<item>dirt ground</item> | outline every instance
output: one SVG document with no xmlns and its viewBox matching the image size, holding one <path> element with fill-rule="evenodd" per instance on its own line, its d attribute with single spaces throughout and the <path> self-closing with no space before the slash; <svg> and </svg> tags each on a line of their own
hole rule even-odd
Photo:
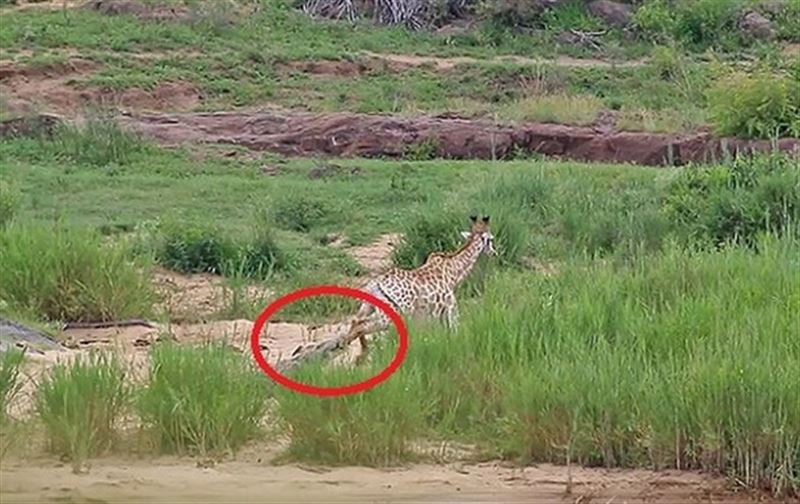
<svg viewBox="0 0 800 504">
<path fill-rule="evenodd" d="M 209 468 L 190 460 L 173 459 L 141 460 L 104 459 L 94 461 L 88 474 L 75 475 L 66 465 L 47 460 L 36 466 L 16 463 L 5 464 L 0 472 L 3 503 L 75 502 L 110 503 L 160 503 L 261 502 L 284 503 L 349 502 L 378 503 L 391 502 L 420 503 L 467 502 L 572 503 L 718 503 L 777 502 L 753 493 L 735 493 L 719 479 L 691 472 L 665 471 L 586 469 L 546 465 L 516 469 L 493 462 L 477 464 L 417 465 L 391 470 L 382 470 L 362 467 L 310 468 L 289 465 L 276 467 L 252 453 L 241 460 L 216 464 Z M 570 472 L 572 479 L 571 491 L 566 493 Z"/>
</svg>

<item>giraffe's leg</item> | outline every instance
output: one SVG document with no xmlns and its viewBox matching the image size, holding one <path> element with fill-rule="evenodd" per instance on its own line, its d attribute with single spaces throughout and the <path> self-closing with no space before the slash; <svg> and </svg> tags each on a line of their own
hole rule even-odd
<svg viewBox="0 0 800 504">
<path fill-rule="evenodd" d="M 446 303 L 444 311 L 447 325 L 450 330 L 454 330 L 457 329 L 459 316 L 458 307 L 454 296 L 453 295 L 446 297 Z"/>
<path fill-rule="evenodd" d="M 358 329 L 359 333 L 359 342 L 368 334 L 387 329 L 390 324 L 390 319 L 383 313 L 381 312 L 376 314 L 368 320 L 364 320 Z M 362 343 L 362 352 L 357 356 L 356 361 L 357 364 L 361 364 L 367 358 L 368 350 L 365 343 Z"/>
<path fill-rule="evenodd" d="M 367 319 L 374 311 L 374 306 L 368 303 L 363 303 L 356 315 L 356 319 L 351 326 L 351 333 L 347 340 L 352 341 L 355 332 L 358 332 L 358 339 L 363 352 L 367 352 L 367 344 L 366 335 L 364 332 L 362 327 Z"/>
</svg>

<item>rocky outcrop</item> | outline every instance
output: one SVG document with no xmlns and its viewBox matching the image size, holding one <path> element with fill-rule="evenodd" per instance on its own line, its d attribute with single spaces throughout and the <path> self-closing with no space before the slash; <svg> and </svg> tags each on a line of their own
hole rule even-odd
<svg viewBox="0 0 800 504">
<path fill-rule="evenodd" d="M 708 162 L 724 158 L 724 153 L 767 151 L 772 148 L 769 141 L 718 138 L 708 133 L 678 134 L 661 134 L 642 132 L 628 132 L 542 123 L 499 124 L 483 119 L 468 119 L 450 116 L 403 118 L 345 113 L 325 114 L 299 113 L 255 113 L 233 112 L 150 115 L 127 115 L 120 118 L 123 125 L 165 144 L 178 144 L 189 142 L 236 144 L 255 150 L 269 151 L 291 156 L 381 157 L 402 158 L 423 144 L 437 157 L 453 159 L 501 159 L 513 157 L 518 153 L 536 153 L 560 158 L 587 161 L 661 166 Z M 788 138 L 778 141 L 778 148 L 784 151 L 800 152 L 800 140 Z"/>
<path fill-rule="evenodd" d="M 739 21 L 739 29 L 744 36 L 752 39 L 767 40 L 772 39 L 775 35 L 775 31 L 772 22 L 760 13 L 751 11 L 744 14 Z"/>
<path fill-rule="evenodd" d="M 630 5 L 607 0 L 595 0 L 590 2 L 587 7 L 590 14 L 603 20 L 608 25 L 612 27 L 625 28 L 630 24 L 632 7 Z"/>
</svg>

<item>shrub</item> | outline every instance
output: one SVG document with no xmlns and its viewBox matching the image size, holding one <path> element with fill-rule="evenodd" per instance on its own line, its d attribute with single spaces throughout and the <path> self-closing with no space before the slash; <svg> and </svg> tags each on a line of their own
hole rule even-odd
<svg viewBox="0 0 800 504">
<path fill-rule="evenodd" d="M 404 240 L 393 252 L 392 259 L 395 265 L 405 268 L 412 268 L 422 265 L 431 252 L 440 252 L 453 251 L 463 244 L 463 239 L 460 233 L 469 229 L 469 223 L 465 215 L 460 215 L 453 212 L 444 212 L 431 210 L 421 212 L 407 221 L 403 227 Z"/>
<path fill-rule="evenodd" d="M 18 190 L 11 183 L 4 180 L 0 180 L 0 230 L 4 229 L 13 219 L 18 209 L 20 199 Z"/>
<path fill-rule="evenodd" d="M 800 5 L 796 2 L 787 2 L 779 11 L 776 16 L 775 23 L 778 38 L 794 42 L 800 42 Z"/>
<path fill-rule="evenodd" d="M 160 243 L 156 248 L 156 261 L 165 267 L 179 272 L 190 273 L 205 273 L 222 274 L 225 265 L 233 261 L 236 253 L 235 247 L 231 241 L 222 237 L 221 232 L 213 228 L 201 225 L 184 223 L 167 223 L 160 231 Z"/>
<path fill-rule="evenodd" d="M 139 246 L 141 250 L 152 249 L 157 262 L 167 268 L 184 273 L 207 273 L 223 275 L 264 279 L 279 271 L 286 271 L 292 268 L 292 259 L 277 243 L 270 228 L 266 226 L 264 221 L 260 221 L 253 229 L 253 234 L 250 239 L 239 241 L 231 239 L 218 229 L 206 225 L 169 222 L 163 225 L 157 225 L 155 230 L 146 231 Z"/>
<path fill-rule="evenodd" d="M 247 242 L 239 248 L 237 263 L 225 267 L 225 274 L 230 275 L 234 273 L 238 276 L 257 278 L 268 278 L 278 271 L 286 271 L 292 268 L 290 257 L 276 242 L 272 233 L 268 228 L 256 230 L 256 234 L 251 241 Z"/>
<path fill-rule="evenodd" d="M 728 242 L 752 245 L 759 233 L 770 231 L 778 234 L 797 233 L 800 220 L 800 175 L 792 158 L 776 153 L 771 155 L 740 156 L 728 164 L 710 167 L 697 167 L 685 170 L 680 175 L 670 186 L 664 204 L 665 215 L 678 224 L 678 232 L 691 243 L 719 246 Z"/>
<path fill-rule="evenodd" d="M 572 29 L 588 32 L 602 30 L 605 24 L 598 18 L 593 16 L 589 13 L 583 0 L 569 0 L 554 7 L 545 9 L 540 16 L 538 24 L 542 27 L 550 31 L 558 33 Z"/>
<path fill-rule="evenodd" d="M 786 136 L 800 137 L 800 89 L 792 76 L 782 75 L 756 74 L 754 75 L 738 72 L 723 77 L 711 88 L 708 97 L 711 120 L 717 133 L 721 135 L 733 135 L 751 138 L 768 138 Z"/>
<path fill-rule="evenodd" d="M 674 26 L 675 38 L 697 49 L 704 49 L 715 45 L 727 48 L 734 47 L 742 43 L 736 24 L 739 4 L 739 0 L 682 0 L 675 6 L 675 14 L 676 18 Z"/>
<path fill-rule="evenodd" d="M 19 380 L 22 365 L 24 362 L 24 351 L 12 348 L 3 351 L 0 355 L 0 426 L 5 426 L 7 419 L 7 408 L 21 388 L 22 384 Z"/>
<path fill-rule="evenodd" d="M 130 391 L 125 382 L 125 371 L 117 359 L 110 354 L 94 352 L 87 358 L 78 355 L 72 364 L 60 364 L 52 369 L 39 386 L 35 399 L 36 410 L 45 427 L 51 450 L 56 453 L 69 456 L 76 471 L 87 458 L 109 448 L 115 439 L 115 424 L 121 417 L 128 403 Z"/>
<path fill-rule="evenodd" d="M 222 343 L 207 344 L 195 347 L 182 347 L 169 343 L 161 343 L 151 349 L 151 369 L 149 379 L 136 402 L 136 407 L 144 426 L 152 431 L 162 451 L 179 453 L 192 452 L 201 453 L 235 451 L 258 432 L 260 423 L 267 409 L 268 383 L 258 371 L 247 365 L 249 361 Z"/>
<path fill-rule="evenodd" d="M 326 202 L 320 199 L 304 194 L 289 194 L 278 199 L 274 204 L 272 210 L 274 222 L 278 226 L 284 229 L 301 232 L 307 232 L 313 227 L 317 225 L 331 214 L 331 210 Z"/>
<path fill-rule="evenodd" d="M 11 226 L 0 234 L 0 298 L 7 302 L 11 311 L 51 320 L 80 321 L 108 320 L 144 316 L 150 312 L 153 296 L 149 280 L 138 264 L 131 262 L 128 249 L 120 244 L 103 242 L 99 234 L 59 224 L 52 227 L 30 224 Z"/>
<path fill-rule="evenodd" d="M 669 4 L 668 0 L 653 0 L 645 2 L 634 11 L 632 15 L 632 24 L 642 33 L 644 37 L 654 42 L 663 43 L 671 39 L 677 30 L 677 21 L 674 10 Z"/>
</svg>

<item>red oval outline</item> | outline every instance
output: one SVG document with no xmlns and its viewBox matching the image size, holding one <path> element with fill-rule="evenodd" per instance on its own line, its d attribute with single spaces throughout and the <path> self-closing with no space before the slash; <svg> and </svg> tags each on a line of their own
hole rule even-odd
<svg viewBox="0 0 800 504">
<path fill-rule="evenodd" d="M 321 285 L 304 288 L 294 291 L 274 301 L 265 308 L 255 321 L 251 334 L 251 350 L 256 361 L 260 367 L 271 379 L 289 389 L 298 392 L 311 395 L 334 397 L 362 392 L 374 387 L 389 378 L 400 367 L 406 356 L 408 344 L 408 333 L 407 328 L 400 315 L 389 304 L 366 292 L 357 289 L 332 285 Z M 365 301 L 377 307 L 386 313 L 397 329 L 399 341 L 398 348 L 394 358 L 387 367 L 378 374 L 366 380 L 350 385 L 335 387 L 320 387 L 306 384 L 292 380 L 281 374 L 267 362 L 261 351 L 259 340 L 262 329 L 270 317 L 283 307 L 298 300 L 319 295 L 341 295 Z"/>
</svg>

